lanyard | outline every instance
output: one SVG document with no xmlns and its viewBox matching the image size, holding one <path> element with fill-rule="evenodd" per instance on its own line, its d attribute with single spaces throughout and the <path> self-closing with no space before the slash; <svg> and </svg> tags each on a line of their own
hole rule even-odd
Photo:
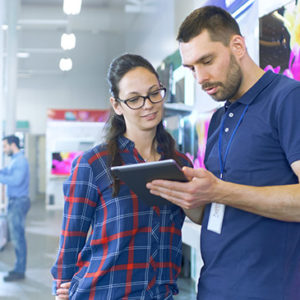
<svg viewBox="0 0 300 300">
<path fill-rule="evenodd" d="M 224 116 L 222 120 L 219 136 L 219 154 L 220 172 L 220 179 L 224 178 L 223 177 L 223 175 L 225 164 L 229 150 L 230 147 L 234 136 L 245 115 L 247 110 L 249 106 L 249 103 L 245 108 L 237 124 L 234 129 L 226 148 L 225 154 L 224 155 L 224 159 L 222 159 L 222 142 L 224 127 L 225 120 L 226 114 Z"/>
</svg>

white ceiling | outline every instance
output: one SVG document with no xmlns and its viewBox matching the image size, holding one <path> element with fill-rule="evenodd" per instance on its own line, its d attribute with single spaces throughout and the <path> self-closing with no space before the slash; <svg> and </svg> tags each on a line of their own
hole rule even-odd
<svg viewBox="0 0 300 300">
<path fill-rule="evenodd" d="M 36 75 L 62 74 L 58 67 L 60 57 L 71 57 L 74 65 L 72 72 L 83 75 L 87 72 L 94 74 L 100 68 L 106 68 L 113 55 L 122 51 L 122 45 L 126 44 L 125 39 L 132 33 L 130 37 L 134 36 L 135 21 L 139 16 L 143 19 L 145 15 L 138 11 L 134 13 L 126 12 L 129 5 L 138 7 L 139 5 L 144 7 L 150 4 L 164 2 L 160 0 L 82 0 L 82 9 L 80 14 L 75 16 L 68 16 L 63 13 L 63 0 L 20 0 L 20 5 L 18 39 L 18 48 L 19 52 L 25 52 L 31 55 L 27 58 L 20 58 L 18 61 L 18 66 L 20 78 L 28 78 Z M 77 44 L 75 49 L 68 51 L 63 51 L 60 46 L 60 37 L 65 32 L 74 32 L 77 39 Z M 261 11 L 262 9 L 264 1 L 259 1 Z M 183 0 L 176 1 L 177 5 Z M 273 0 L 276 2 L 284 0 Z"/>
<path fill-rule="evenodd" d="M 82 3 L 82 7 L 92 6 L 101 7 L 106 6 L 121 5 L 125 5 L 125 2 L 127 1 L 117 0 L 83 0 Z M 27 5 L 53 5 L 57 6 L 57 5 L 62 7 L 63 0 L 21 0 L 22 4 Z"/>
<path fill-rule="evenodd" d="M 122 48 L 122 38 L 126 32 L 130 31 L 137 13 L 125 13 L 125 5 L 129 3 L 140 2 L 136 0 L 90 0 L 82 0 L 82 7 L 80 15 L 70 16 L 65 15 L 62 10 L 63 0 L 21 0 L 19 19 L 18 42 L 18 52 L 29 53 L 29 58 L 20 58 L 18 62 L 19 78 L 29 78 L 35 75 L 61 74 L 58 65 L 60 57 L 71 57 L 73 61 L 73 69 L 71 72 L 83 75 L 86 72 L 92 73 L 97 72 L 96 68 L 107 66 L 109 60 L 111 60 L 109 53 L 116 53 L 114 48 L 111 52 L 111 48 L 116 46 L 115 40 L 119 41 L 119 47 Z M 60 39 L 63 32 L 71 32 L 75 33 L 77 41 L 75 49 L 68 51 L 63 51 L 60 46 Z"/>
</svg>

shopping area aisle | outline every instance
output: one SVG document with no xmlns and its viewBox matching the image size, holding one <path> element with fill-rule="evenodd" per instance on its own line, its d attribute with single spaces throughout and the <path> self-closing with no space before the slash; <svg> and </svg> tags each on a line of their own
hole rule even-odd
<svg viewBox="0 0 300 300">
<path fill-rule="evenodd" d="M 3 277 L 8 271 L 12 269 L 14 262 L 14 251 L 12 246 L 9 242 L 6 247 L 0 252 L 0 299 L 37 300 L 44 299 L 42 300 L 55 299 L 51 294 L 51 276 L 49 271 L 54 260 L 58 245 L 58 235 L 60 230 L 61 216 L 61 211 L 46 211 L 42 202 L 33 203 L 28 215 L 27 219 L 26 234 L 28 246 L 28 256 L 26 276 L 25 280 L 7 283 L 3 281 Z"/>
<path fill-rule="evenodd" d="M 14 261 L 14 255 L 12 246 L 9 242 L 0 253 L 0 300 L 42 300 L 55 299 L 51 294 L 51 280 L 50 269 L 55 259 L 58 245 L 58 240 L 61 223 L 61 211 L 51 210 L 46 211 L 43 201 L 33 203 L 29 212 L 27 220 L 26 233 L 28 244 L 28 266 L 26 274 L 26 279 L 22 281 L 4 283 L 3 278 L 7 272 L 12 269 Z M 192 281 L 188 279 L 180 278 L 179 283 L 180 295 L 174 297 L 174 300 L 192 300 L 196 298 L 193 287 Z"/>
</svg>

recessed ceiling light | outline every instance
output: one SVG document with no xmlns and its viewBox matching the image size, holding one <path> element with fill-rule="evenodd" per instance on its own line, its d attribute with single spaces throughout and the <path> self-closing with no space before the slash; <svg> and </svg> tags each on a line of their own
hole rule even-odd
<svg viewBox="0 0 300 300">
<path fill-rule="evenodd" d="M 61 58 L 59 64 L 59 68 L 63 71 L 70 71 L 72 68 L 72 62 L 71 58 Z"/>
<path fill-rule="evenodd" d="M 64 0 L 63 5 L 63 10 L 65 14 L 70 15 L 75 15 L 80 13 L 81 9 L 82 0 Z"/>
<path fill-rule="evenodd" d="M 74 48 L 75 48 L 76 42 L 76 38 L 74 34 L 72 33 L 69 34 L 65 33 L 61 35 L 61 45 L 62 49 L 66 50 L 70 50 Z"/>
</svg>

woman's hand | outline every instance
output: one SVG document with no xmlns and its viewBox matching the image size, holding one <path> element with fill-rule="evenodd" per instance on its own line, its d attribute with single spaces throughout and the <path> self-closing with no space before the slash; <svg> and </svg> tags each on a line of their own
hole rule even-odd
<svg viewBox="0 0 300 300">
<path fill-rule="evenodd" d="M 71 282 L 65 282 L 64 284 L 63 282 L 57 290 L 56 293 L 57 293 L 55 297 L 55 300 L 63 300 L 67 299 L 68 300 L 69 298 L 69 290 Z"/>
</svg>

